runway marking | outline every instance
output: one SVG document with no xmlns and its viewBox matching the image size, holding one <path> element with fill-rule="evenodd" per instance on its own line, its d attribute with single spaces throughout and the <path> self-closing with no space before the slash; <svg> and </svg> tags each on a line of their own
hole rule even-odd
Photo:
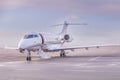
<svg viewBox="0 0 120 80">
<path fill-rule="evenodd" d="M 2 67 L 6 65 L 2 65 L 1 63 L 0 67 Z"/>
<path fill-rule="evenodd" d="M 108 64 L 108 66 L 116 66 L 118 64 Z"/>
<path fill-rule="evenodd" d="M 89 61 L 94 61 L 98 59 L 99 58 L 101 57 L 96 57 L 88 60 Z"/>
<path fill-rule="evenodd" d="M 16 61 L 12 62 L 0 62 L 0 67 L 14 67 L 19 66 L 19 64 L 23 63 L 23 61 Z"/>
<path fill-rule="evenodd" d="M 17 69 L 15 70 L 24 71 L 37 71 L 41 69 Z"/>
<path fill-rule="evenodd" d="M 96 72 L 96 70 L 65 70 L 63 71 L 74 72 Z"/>
</svg>

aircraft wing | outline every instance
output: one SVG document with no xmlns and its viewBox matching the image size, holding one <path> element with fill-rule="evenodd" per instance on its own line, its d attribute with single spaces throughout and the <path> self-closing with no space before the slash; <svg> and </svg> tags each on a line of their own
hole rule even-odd
<svg viewBox="0 0 120 80">
<path fill-rule="evenodd" d="M 49 49 L 55 51 L 65 50 L 69 50 L 74 51 L 76 49 L 86 49 L 87 50 L 91 48 L 98 48 L 103 47 L 107 47 L 120 46 L 120 45 L 102 45 L 98 46 L 95 45 L 91 46 L 81 46 L 69 47 L 64 47 L 53 49 Z"/>
<path fill-rule="evenodd" d="M 5 46 L 4 49 L 16 50 L 20 50 L 16 47 L 9 47 Z"/>
</svg>

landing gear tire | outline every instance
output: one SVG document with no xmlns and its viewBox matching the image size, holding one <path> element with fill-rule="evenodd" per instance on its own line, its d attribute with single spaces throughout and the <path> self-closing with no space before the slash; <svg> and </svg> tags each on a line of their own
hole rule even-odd
<svg viewBox="0 0 120 80">
<path fill-rule="evenodd" d="M 26 59 L 27 61 L 31 61 L 31 57 L 27 57 Z"/>
<path fill-rule="evenodd" d="M 63 54 L 60 54 L 60 57 L 63 57 Z"/>
<path fill-rule="evenodd" d="M 66 55 L 67 54 L 63 53 L 63 57 L 66 57 Z"/>
<path fill-rule="evenodd" d="M 61 51 L 60 56 L 61 57 L 66 57 L 65 51 Z"/>
</svg>

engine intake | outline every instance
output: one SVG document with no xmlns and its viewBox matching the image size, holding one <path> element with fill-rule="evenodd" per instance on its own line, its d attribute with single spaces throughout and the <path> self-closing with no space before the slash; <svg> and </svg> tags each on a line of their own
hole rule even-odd
<svg viewBox="0 0 120 80">
<path fill-rule="evenodd" d="M 65 34 L 64 36 L 64 40 L 67 42 L 71 42 L 72 40 L 73 39 L 69 36 L 71 35 Z"/>
<path fill-rule="evenodd" d="M 64 34 L 64 39 L 67 40 L 71 39 L 70 38 L 70 37 L 67 33 L 65 36 Z"/>
</svg>

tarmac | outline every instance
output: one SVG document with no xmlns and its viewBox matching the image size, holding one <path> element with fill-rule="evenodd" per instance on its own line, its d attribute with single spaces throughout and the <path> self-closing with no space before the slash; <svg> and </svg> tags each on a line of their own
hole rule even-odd
<svg viewBox="0 0 120 80">
<path fill-rule="evenodd" d="M 25 61 L 21 61 L 5 62 L 1 62 L 0 65 L 0 79 L 3 80 L 120 80 L 120 57 L 77 57 L 73 56 L 75 57 L 60 58 L 56 57 L 51 59 L 45 60 L 39 59 L 41 60 L 34 60 L 30 62 Z"/>
<path fill-rule="evenodd" d="M 65 58 L 61 58 L 58 56 L 52 56 L 52 58 L 50 59 L 41 59 L 37 57 L 33 57 L 32 61 L 28 61 L 28 62 L 23 58 L 25 58 L 23 54 L 16 54 L 16 52 L 14 51 L 10 51 L 6 52 L 6 50 L 2 50 L 1 48 L 0 53 L 1 51 L 0 56 L 1 54 L 0 59 L 0 80 L 120 80 L 120 56 L 89 56 L 73 55 L 69 55 Z"/>
</svg>

